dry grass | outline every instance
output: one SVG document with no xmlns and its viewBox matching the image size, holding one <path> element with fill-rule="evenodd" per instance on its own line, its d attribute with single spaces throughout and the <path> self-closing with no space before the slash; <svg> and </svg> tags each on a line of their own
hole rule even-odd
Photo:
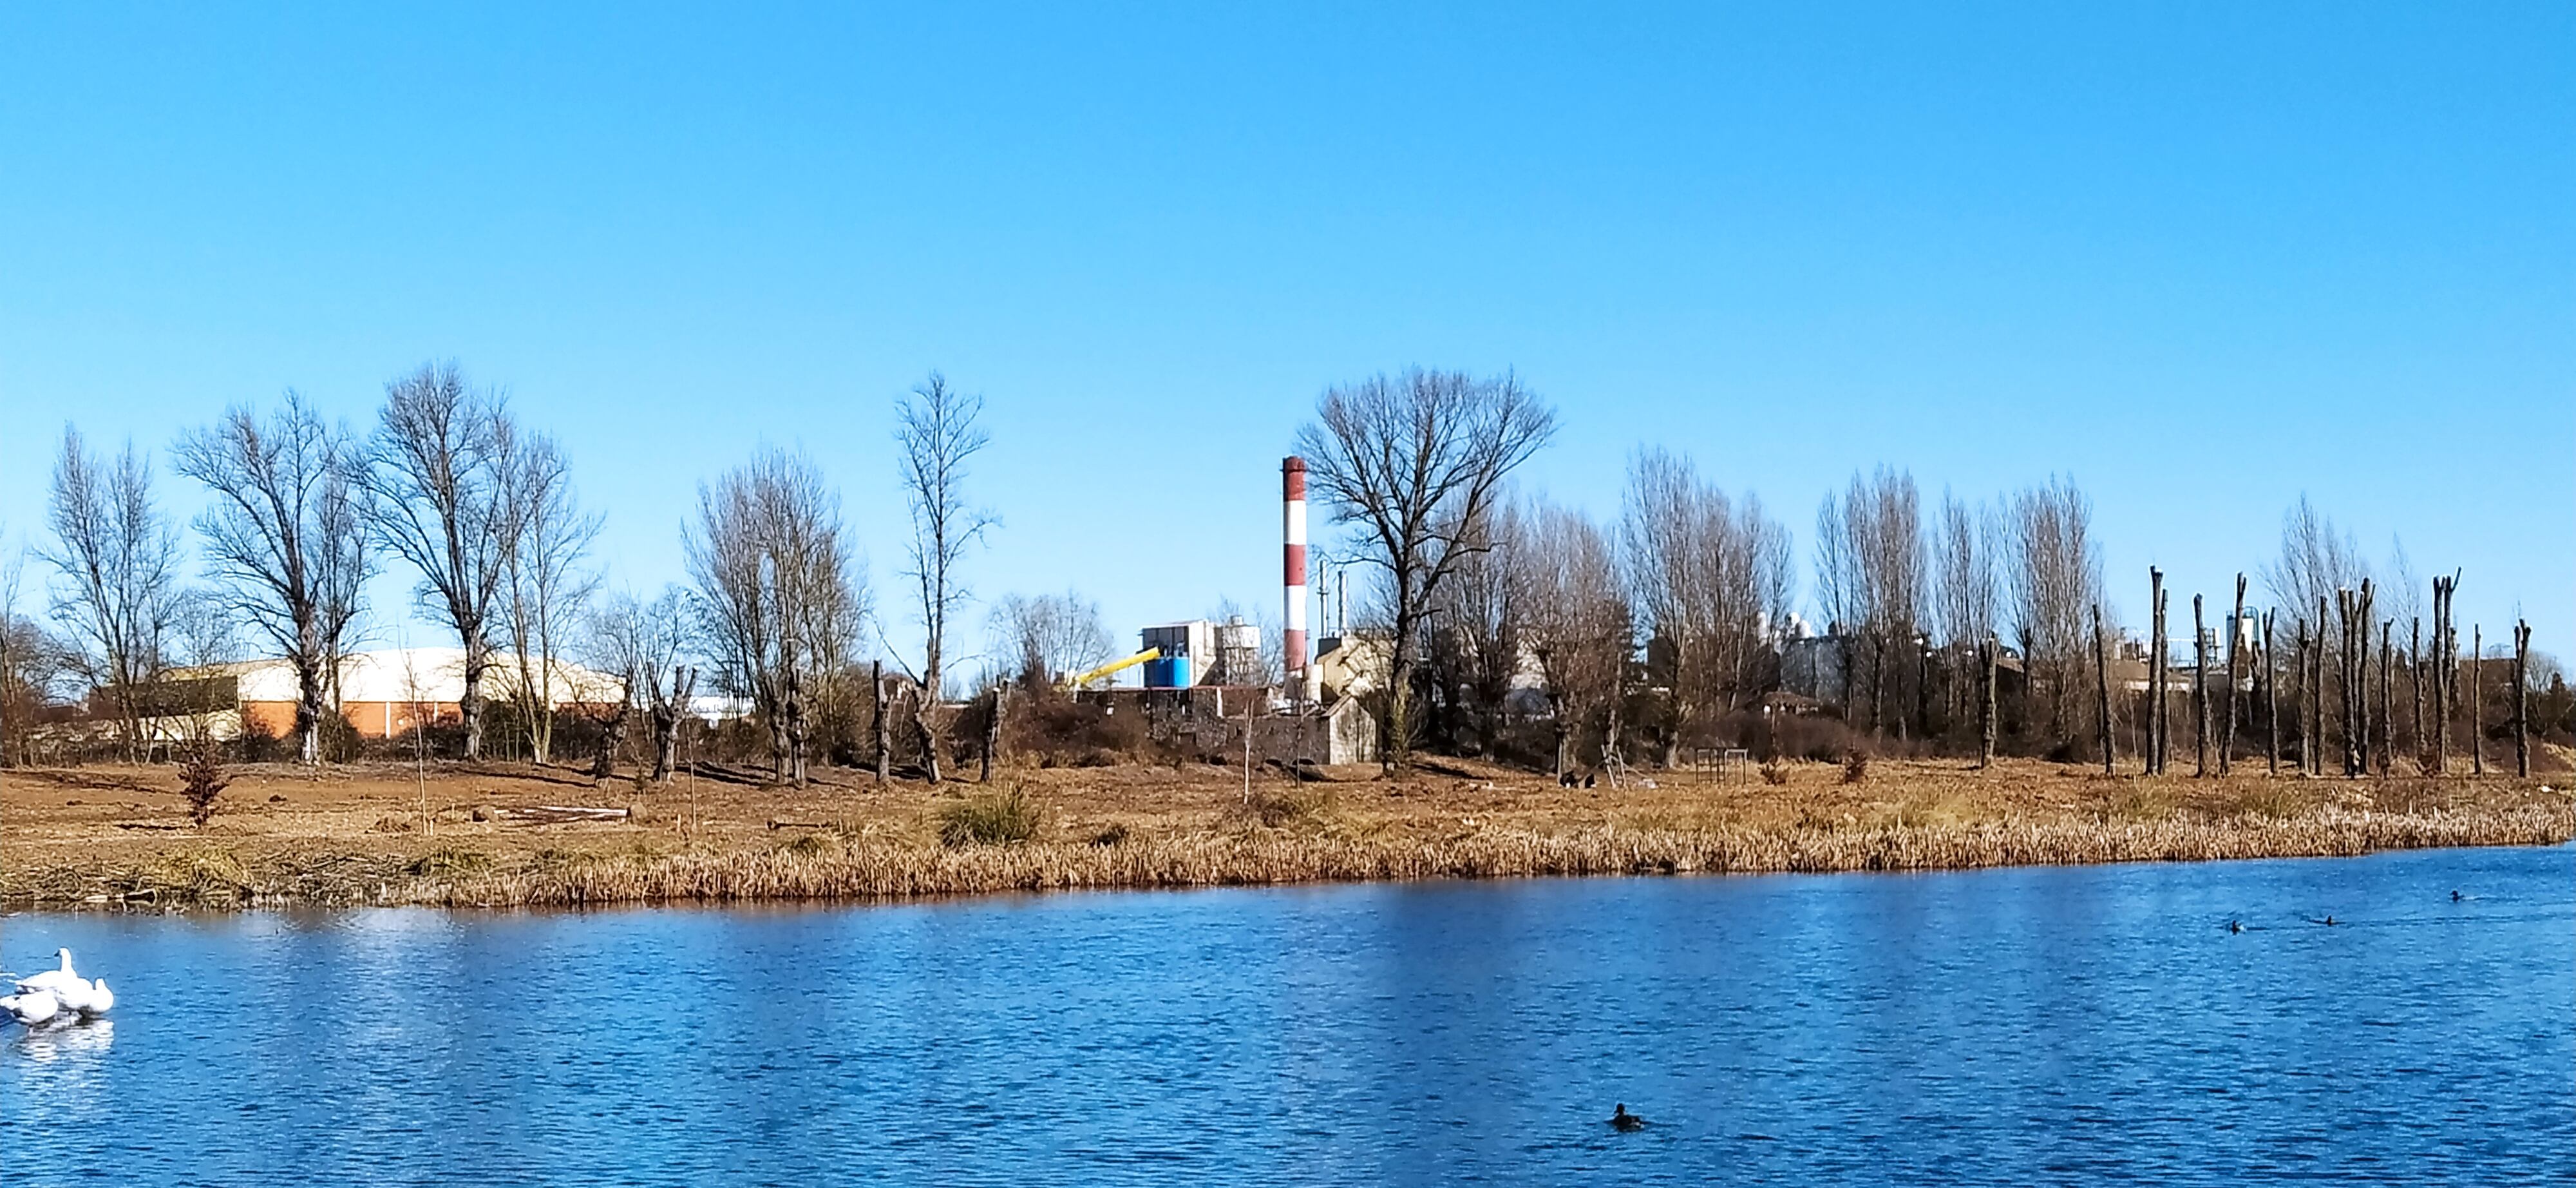
<svg viewBox="0 0 2576 1188">
<path fill-rule="evenodd" d="M 643 901 L 885 898 L 978 892 L 1544 875 L 1880 870 L 2356 854 L 2396 847 L 2558 843 L 2576 835 L 2576 804 L 2552 781 L 2214 779 L 2107 777 L 2041 763 L 2009 762 L 1983 773 L 1956 762 L 1877 760 L 1862 784 L 1844 784 L 1842 764 L 1787 764 L 1784 784 L 1666 781 L 1657 789 L 1559 789 L 1552 780 L 1450 762 L 1444 775 L 1392 781 L 1345 770 L 1329 782 L 1259 781 L 1247 803 L 1236 771 L 1158 767 L 1018 772 L 1010 790 L 955 796 L 911 784 L 882 789 L 852 781 L 798 791 L 717 785 L 653 792 L 631 820 L 534 825 L 474 817 L 486 805 L 629 802 L 630 787 L 594 793 L 553 772 L 449 768 L 433 780 L 425 818 L 409 780 L 361 770 L 240 769 L 244 807 L 206 829 L 190 829 L 166 768 L 0 774 L 0 899 L 21 903 L 585 905 Z"/>
</svg>

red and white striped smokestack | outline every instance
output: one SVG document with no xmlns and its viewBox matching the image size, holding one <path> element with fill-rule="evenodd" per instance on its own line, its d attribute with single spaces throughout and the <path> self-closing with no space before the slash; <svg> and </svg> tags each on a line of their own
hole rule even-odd
<svg viewBox="0 0 2576 1188">
<path fill-rule="evenodd" d="M 1307 666 L 1307 532 L 1306 465 L 1301 457 L 1290 456 L 1283 461 L 1284 527 L 1284 548 L 1283 667 L 1291 688 L 1302 687 Z"/>
</svg>

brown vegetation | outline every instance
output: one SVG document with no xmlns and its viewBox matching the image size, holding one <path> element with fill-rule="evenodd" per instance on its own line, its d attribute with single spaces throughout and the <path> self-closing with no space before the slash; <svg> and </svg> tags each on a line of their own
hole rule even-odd
<svg viewBox="0 0 2576 1188">
<path fill-rule="evenodd" d="M 1843 784 L 1840 763 L 1779 763 L 1785 783 L 1707 781 L 1658 772 L 1659 787 L 1562 788 L 1552 780 L 1459 760 L 1429 760 L 1409 779 L 1344 768 L 1313 784 L 1264 774 L 1246 802 L 1240 772 L 1207 765 L 1014 770 L 1011 793 L 963 800 L 911 782 L 880 788 L 853 773 L 827 771 L 802 790 L 701 778 L 638 797 L 620 788 L 626 818 L 547 821 L 512 809 L 599 802 L 585 773 L 568 768 L 451 764 L 434 772 L 424 807 L 407 769 L 235 767 L 233 811 L 192 833 L 169 768 L 56 769 L 0 775 L 0 898 L 15 903 L 579 905 L 684 900 L 865 899 L 977 892 L 1541 875 L 1937 869 L 2007 865 L 2357 854 L 2392 847 L 2558 843 L 2576 835 L 2576 808 L 2560 781 L 2438 779 L 2357 781 L 2104 777 L 2090 770 L 2008 758 L 1981 772 L 1967 762 L 1879 759 L 1864 784 Z M 2535 756 L 2564 769 L 2563 747 Z"/>
</svg>

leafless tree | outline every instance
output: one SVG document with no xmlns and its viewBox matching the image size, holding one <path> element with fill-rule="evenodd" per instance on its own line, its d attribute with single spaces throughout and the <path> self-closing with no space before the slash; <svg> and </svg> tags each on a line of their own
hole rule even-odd
<svg viewBox="0 0 2576 1188">
<path fill-rule="evenodd" d="M 520 434 L 501 466 L 503 497 L 514 510 L 518 538 L 504 558 L 502 611 L 515 666 L 506 683 L 536 764 L 550 762 L 557 706 L 566 701 L 597 705 L 605 691 L 571 687 L 561 676 L 562 631 L 581 620 L 599 579 L 581 565 L 601 527 L 601 517 L 581 510 L 571 482 L 569 464 L 554 439 L 544 434 Z"/>
<path fill-rule="evenodd" d="M 1691 460 L 1651 446 L 1631 455 L 1618 540 L 1635 619 L 1660 655 L 1669 722 L 1664 762 L 1672 764 L 1683 735 L 1696 729 L 1705 716 L 1739 709 L 1768 682 L 1767 662 L 1775 659 L 1768 634 L 1789 616 L 1790 546 L 1786 529 L 1767 516 L 1758 498 L 1748 494 L 1739 505 L 1720 488 L 1699 478 Z"/>
<path fill-rule="evenodd" d="M 214 501 L 195 521 L 223 608 L 276 647 L 295 674 L 298 690 L 296 725 L 299 755 L 306 764 L 321 760 L 321 723 L 334 711 L 339 658 L 361 607 L 362 586 L 370 572 L 358 447 L 344 427 L 329 424 L 302 396 L 290 389 L 282 406 L 263 424 L 247 406 L 233 408 L 216 425 L 183 433 L 175 447 L 176 470 L 206 486 Z"/>
<path fill-rule="evenodd" d="M 1818 579 L 1827 613 L 1847 640 L 1855 631 L 1868 658 L 1869 726 L 1874 734 L 1885 729 L 1891 685 L 1889 656 L 1915 656 L 1925 609 L 1927 564 L 1917 490 L 1911 475 L 1883 465 L 1867 476 L 1856 473 L 1838 501 L 1829 494 L 1818 516 Z M 1896 666 L 1896 680 L 1917 667 L 1910 663 Z M 1847 685 L 1853 667 L 1846 663 Z M 1897 729 L 1905 733 L 1901 713 Z"/>
<path fill-rule="evenodd" d="M 1503 728 L 1512 681 L 1520 670 L 1524 641 L 1528 586 L 1520 543 L 1525 535 L 1515 503 L 1498 499 L 1483 525 L 1460 530 L 1460 538 L 1468 547 L 1433 602 L 1434 611 L 1424 664 L 1435 693 L 1433 728 L 1453 746 L 1469 746 L 1479 753 L 1491 754 Z M 1437 720 L 1444 706 L 1451 721 L 1444 724 Z"/>
<path fill-rule="evenodd" d="M 2089 606 L 2103 601 L 2101 567 L 2091 539 L 2091 503 L 2070 478 L 2056 478 L 2017 494 L 2010 507 L 2011 541 L 2015 555 L 2008 567 L 2012 600 L 2013 631 L 2029 676 L 2046 690 L 2050 734 L 2061 741 L 2073 738 L 2074 709 L 2083 664 L 2092 647 L 2085 618 Z"/>
<path fill-rule="evenodd" d="M 494 627 L 520 528 L 519 509 L 511 504 L 508 470 L 518 436 L 499 391 L 471 387 L 455 363 L 431 363 L 389 383 L 378 427 L 370 443 L 368 465 L 358 472 L 374 539 L 420 574 L 416 595 L 428 614 L 455 634 L 463 653 L 460 710 L 467 759 L 481 756 L 484 726 L 484 678 L 493 663 Z"/>
<path fill-rule="evenodd" d="M 2279 557 L 2261 568 L 2261 575 L 2277 602 L 2301 608 L 2313 607 L 2321 598 L 2331 603 L 2338 589 L 2356 589 L 2371 570 L 2351 534 L 2342 531 L 2304 495 L 2284 515 Z"/>
<path fill-rule="evenodd" d="M 1577 762 L 1586 738 L 1598 735 L 1604 755 L 1617 751 L 1617 741 L 1609 723 L 1633 645 L 1629 604 L 1608 534 L 1577 511 L 1542 503 L 1529 506 L 1517 519 L 1521 534 L 1515 546 L 1523 558 L 1527 593 L 1523 637 L 1540 668 L 1556 726 L 1560 775 L 1568 763 Z"/>
<path fill-rule="evenodd" d="M 37 621 L 19 613 L 25 553 L 22 547 L 0 562 L 0 767 L 23 766 L 34 761 L 31 732 L 38 712 L 53 696 L 70 669 L 66 648 Z"/>
<path fill-rule="evenodd" d="M 770 734 L 774 777 L 782 783 L 805 781 L 809 698 L 844 669 L 868 607 L 865 580 L 856 572 L 841 522 L 839 501 L 810 462 L 771 448 L 700 489 L 699 514 L 684 543 L 704 643 L 717 663 L 725 690 L 748 700 Z"/>
<path fill-rule="evenodd" d="M 87 452 L 77 431 L 67 426 L 52 479 L 49 515 L 54 543 L 40 555 L 56 570 L 54 613 L 72 645 L 68 656 L 91 687 L 106 693 L 118 718 L 122 745 L 128 762 L 140 760 L 143 740 L 141 687 L 164 673 L 169 632 L 180 607 L 175 573 L 181 553 L 177 534 L 153 500 L 151 466 L 130 441 L 113 461 Z"/>
<path fill-rule="evenodd" d="M 984 401 L 949 386 L 942 375 L 935 371 L 899 405 L 896 435 L 901 475 L 912 514 L 913 530 L 907 574 L 914 582 L 918 617 L 925 633 L 920 681 L 924 692 L 915 703 L 914 717 L 930 782 L 939 783 L 945 723 L 942 711 L 944 647 L 951 616 L 972 598 L 957 571 L 964 555 L 998 521 L 991 513 L 970 506 L 964 487 L 970 460 L 990 442 L 978 421 Z"/>
<path fill-rule="evenodd" d="M 1383 754 L 1390 769 L 1408 769 L 1413 728 L 1412 701 L 1420 660 L 1422 626 L 1444 579 L 1475 547 L 1465 535 L 1483 526 L 1505 478 L 1554 434 L 1555 413 L 1510 374 L 1489 378 L 1415 368 L 1393 377 L 1382 375 L 1328 389 L 1319 400 L 1316 420 L 1299 431 L 1299 449 L 1309 462 L 1311 483 L 1338 523 L 1357 525 L 1364 540 L 1361 558 L 1384 569 L 1393 636 Z"/>
<path fill-rule="evenodd" d="M 995 652 L 1016 664 L 1016 677 L 1025 687 L 1039 688 L 1060 675 L 1081 673 L 1112 659 L 1114 646 L 1097 604 L 1070 590 L 1060 595 L 1046 594 L 1032 596 L 1008 595 L 995 604 L 990 620 Z"/>
<path fill-rule="evenodd" d="M 1945 647 L 1962 648 L 1979 644 L 1996 631 L 1998 621 L 2000 525 L 1995 509 L 1985 504 L 1972 505 L 1945 490 L 1934 552 L 1934 582 L 1931 610 L 1939 640 Z"/>
<path fill-rule="evenodd" d="M 678 586 L 669 586 L 648 604 L 624 593 L 612 599 L 595 616 L 592 637 L 598 663 L 623 683 L 629 704 L 642 713 L 649 730 L 648 745 L 652 758 L 649 777 L 655 784 L 667 784 L 674 770 L 680 729 L 694 691 L 697 670 L 681 663 L 691 646 L 688 594 Z"/>
</svg>

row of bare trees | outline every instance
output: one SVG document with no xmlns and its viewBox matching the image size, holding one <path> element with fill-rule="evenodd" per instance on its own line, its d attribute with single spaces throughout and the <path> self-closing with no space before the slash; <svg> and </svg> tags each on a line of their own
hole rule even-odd
<svg viewBox="0 0 2576 1188">
<path fill-rule="evenodd" d="M 569 459 L 553 438 L 521 424 L 500 389 L 472 383 L 455 363 L 430 363 L 389 383 L 372 432 L 359 435 L 292 390 L 266 414 L 245 405 L 177 438 L 174 467 L 210 495 L 195 523 L 204 585 L 191 585 L 182 535 L 159 506 L 149 457 L 130 442 L 115 456 L 97 454 L 69 427 L 53 475 L 47 538 L 36 554 L 49 568 L 53 631 L 16 614 L 20 565 L 9 564 L 0 651 L 0 762 L 20 757 L 35 708 L 61 687 L 78 685 L 106 704 L 127 758 L 141 758 L 152 691 L 180 664 L 226 659 L 237 645 L 283 657 L 295 676 L 297 752 L 312 762 L 337 711 L 342 660 L 365 629 L 367 580 L 389 563 L 415 578 L 416 608 L 462 651 L 458 720 L 464 757 L 484 755 L 488 704 L 498 692 L 537 763 L 551 760 L 559 707 L 580 706 L 621 737 L 630 709 L 648 725 L 654 778 L 668 778 L 676 734 L 705 668 L 713 686 L 747 704 L 770 733 L 776 778 L 804 779 L 817 699 L 848 695 L 873 610 L 863 565 L 840 517 L 839 499 L 809 460 L 771 449 L 705 484 L 684 539 L 690 582 L 651 599 L 598 597 L 603 577 L 590 561 L 603 519 L 580 504 Z M 894 437 L 916 529 L 907 570 L 926 637 L 920 660 L 897 677 L 933 774 L 943 745 L 940 706 L 952 620 L 970 598 L 961 565 L 996 520 L 965 498 L 969 461 L 986 445 L 980 402 L 935 373 L 899 403 Z M 609 673 L 616 688 L 587 688 L 570 679 L 576 654 Z M 218 640 L 227 624 L 247 627 L 250 640 Z"/>
<path fill-rule="evenodd" d="M 2328 735 L 2345 740 L 2345 770 L 2384 769 L 2398 672 L 2446 683 L 2456 667 L 2411 649 L 2401 667 L 2385 591 L 2410 611 L 2417 586 L 2401 548 L 2390 563 L 2394 582 L 2371 582 L 2359 548 L 2304 498 L 2285 517 L 2281 558 L 2264 571 L 2277 608 L 2249 617 L 2242 577 L 2221 635 L 2210 630 L 2207 600 L 2193 595 L 2190 643 L 2175 663 L 2161 578 L 2150 597 L 2155 627 L 2144 647 L 2126 641 L 2107 592 L 2091 501 L 2072 480 L 2059 476 L 1987 503 L 1946 492 L 1929 518 L 1912 476 L 1889 466 L 1857 474 L 1818 509 L 1812 571 L 1824 632 L 1810 639 L 1791 613 L 1795 591 L 1789 535 L 1750 493 L 1733 497 L 1677 452 L 1650 446 L 1631 458 L 1619 518 L 1606 525 L 1543 500 L 1502 495 L 1504 479 L 1552 436 L 1554 413 L 1514 379 L 1417 370 L 1328 389 L 1300 441 L 1317 488 L 1380 578 L 1377 621 L 1393 653 L 1383 729 L 1390 764 L 1417 744 L 1492 755 L 1516 718 L 1550 723 L 1561 765 L 1571 748 L 1610 762 L 1632 739 L 1652 743 L 1670 765 L 1693 739 L 1729 742 L 1736 716 L 1771 690 L 1813 687 L 1855 732 L 1896 742 L 1971 744 L 1990 757 L 2002 732 L 2041 752 L 2116 754 L 2119 734 L 2134 728 L 2152 770 L 2161 770 L 2183 719 L 2199 771 L 2229 767 L 2243 725 L 2283 734 L 2268 706 L 2290 682 L 2288 734 L 2320 765 Z M 2304 640 L 2293 674 L 2252 641 L 2277 618 Z M 2517 664 L 2515 703 L 2528 699 L 2528 670 Z M 1796 680 L 1783 667 L 1792 652 L 1805 657 Z M 2449 585 L 2436 582 L 2436 601 L 2446 616 Z"/>
</svg>

